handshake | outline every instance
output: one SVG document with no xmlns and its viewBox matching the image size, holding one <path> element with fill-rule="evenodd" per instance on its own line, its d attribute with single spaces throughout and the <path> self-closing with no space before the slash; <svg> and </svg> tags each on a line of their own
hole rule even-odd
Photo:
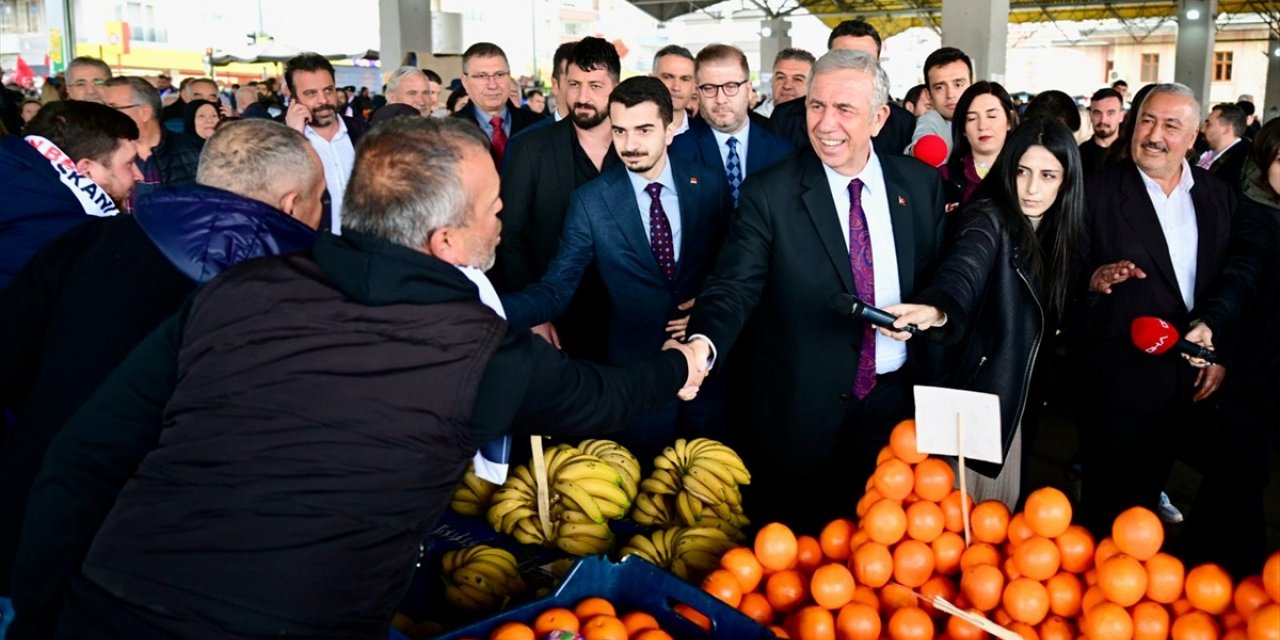
<svg viewBox="0 0 1280 640">
<path fill-rule="evenodd" d="M 678 391 L 677 396 L 684 401 L 690 401 L 695 398 L 709 371 L 709 359 L 711 355 L 710 345 L 706 340 L 698 339 L 683 343 L 670 339 L 663 344 L 663 350 L 679 350 L 685 357 L 688 368 L 688 377 L 683 387 Z"/>
</svg>

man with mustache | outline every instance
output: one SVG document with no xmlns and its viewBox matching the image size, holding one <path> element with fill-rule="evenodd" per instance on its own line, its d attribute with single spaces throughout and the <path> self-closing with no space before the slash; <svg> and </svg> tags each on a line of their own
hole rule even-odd
<svg viewBox="0 0 1280 640">
<path fill-rule="evenodd" d="M 1089 111 L 1089 115 L 1094 135 L 1079 146 L 1083 168 L 1086 173 L 1092 173 L 1102 168 L 1107 149 L 1117 140 L 1120 126 L 1125 116 L 1122 96 L 1116 90 L 1109 88 L 1101 88 L 1092 95 Z"/>
<path fill-rule="evenodd" d="M 327 186 L 321 228 L 340 235 L 342 207 L 347 184 L 355 161 L 355 146 L 369 127 L 363 120 L 342 116 L 337 110 L 338 100 L 334 68 L 328 60 L 316 53 L 303 53 L 287 62 L 284 77 L 292 100 L 286 113 L 275 119 L 304 134 L 321 159 Z"/>
<path fill-rule="evenodd" d="M 1097 535 L 1108 532 L 1115 515 L 1136 504 L 1155 511 L 1174 459 L 1194 449 L 1200 454 L 1215 426 L 1216 414 L 1209 401 L 1226 372 L 1218 364 L 1195 369 L 1178 356 L 1152 357 L 1131 345 L 1130 325 L 1137 316 L 1153 316 L 1165 319 L 1185 334 L 1199 300 L 1223 264 L 1236 200 L 1233 189 L 1214 175 L 1185 161 L 1201 120 L 1201 106 L 1192 90 L 1177 83 L 1156 85 L 1137 109 L 1130 158 L 1089 176 L 1086 183 L 1086 222 L 1088 242 L 1084 248 L 1081 299 L 1072 352 L 1080 377 L 1080 413 L 1078 423 L 1083 466 L 1081 502 L 1085 523 Z"/>
<path fill-rule="evenodd" d="M 472 44 L 464 53 L 462 59 L 463 76 L 462 83 L 470 99 L 467 105 L 452 115 L 463 120 L 473 122 L 482 130 L 490 141 L 490 149 L 496 165 L 501 171 L 510 138 L 542 119 L 538 116 L 518 108 L 510 100 L 513 81 L 505 52 L 495 44 L 486 42 Z"/>
<path fill-rule="evenodd" d="M 752 126 L 749 116 L 751 94 L 749 65 L 742 51 L 730 45 L 712 44 L 701 50 L 695 60 L 695 79 L 701 99 L 699 104 L 701 118 L 691 123 L 688 131 L 676 137 L 671 144 L 671 154 L 684 160 L 719 167 L 736 209 L 742 182 L 750 175 L 771 165 L 792 151 L 792 144 L 761 126 Z"/>
</svg>

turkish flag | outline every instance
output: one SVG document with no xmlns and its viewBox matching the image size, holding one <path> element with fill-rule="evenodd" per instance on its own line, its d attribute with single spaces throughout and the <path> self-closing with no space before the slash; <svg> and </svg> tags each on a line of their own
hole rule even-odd
<svg viewBox="0 0 1280 640">
<path fill-rule="evenodd" d="M 22 57 L 18 55 L 16 63 L 16 71 L 13 82 L 25 88 L 31 88 L 33 84 L 35 76 L 32 70 Z"/>
</svg>

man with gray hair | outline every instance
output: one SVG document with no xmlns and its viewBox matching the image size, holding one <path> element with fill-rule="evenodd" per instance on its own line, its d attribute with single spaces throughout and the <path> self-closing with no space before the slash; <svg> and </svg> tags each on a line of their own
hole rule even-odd
<svg viewBox="0 0 1280 640">
<path fill-rule="evenodd" d="M 127 204 L 128 211 L 136 210 L 140 198 L 161 186 L 181 186 L 194 184 L 203 141 L 196 137 L 168 130 L 161 123 L 161 97 L 152 84 L 143 78 L 135 76 L 122 76 L 109 79 L 102 90 L 105 104 L 127 115 L 137 124 L 140 136 L 137 142 L 138 155 L 135 162 L 143 179 L 137 183 Z"/>
<path fill-rule="evenodd" d="M 944 241 L 944 201 L 942 181 L 936 171 L 911 157 L 876 153 L 871 141 L 888 117 L 888 78 L 871 53 L 834 48 L 815 62 L 806 97 L 809 146 L 754 175 L 743 186 L 738 216 L 732 219 L 717 262 L 698 297 L 686 331 L 700 358 L 731 353 L 728 368 L 741 367 L 746 387 L 738 389 L 746 444 L 742 453 L 758 482 L 753 482 L 752 511 L 767 521 L 778 519 L 809 529 L 853 511 L 864 487 L 853 479 L 869 477 L 894 425 L 912 415 L 912 384 L 930 384 L 941 371 L 938 347 L 919 340 L 903 343 L 879 334 L 869 325 L 847 317 L 853 297 L 878 308 L 907 300 L 927 282 Z M 839 492 L 795 492 L 795 486 L 841 486 Z M 734 347 L 750 319 L 754 329 L 744 334 L 745 349 Z"/>
<path fill-rule="evenodd" d="M 302 135 L 270 120 L 256 119 L 226 124 L 209 139 L 203 151 L 196 185 L 156 190 L 141 200 L 135 214 L 90 221 L 63 235 L 32 259 L 0 297 L 0 380 L 25 380 L 20 392 L 8 383 L 0 384 L 2 405 L 18 417 L 14 435 L 0 451 L 0 492 L 9 515 L 0 529 L 0 563 L 6 575 L 16 552 L 28 493 L 50 441 L 108 375 L 144 337 L 179 309 L 194 289 L 232 265 L 259 256 L 306 250 L 315 240 L 325 182 L 319 160 Z M 58 527 L 29 539 L 18 565 L 14 597 L 24 623 L 43 624 L 56 612 L 57 593 L 79 562 L 63 556 L 64 545 L 88 543 L 93 530 L 74 532 Z M 45 486 L 41 498 L 33 503 L 35 523 L 46 514 L 39 509 L 68 506 L 80 498 Z"/>
<path fill-rule="evenodd" d="M 401 66 L 392 72 L 387 82 L 386 96 L 389 104 L 405 104 L 417 109 L 422 116 L 427 117 L 431 116 L 434 106 L 431 100 L 429 79 L 421 70 L 413 66 Z"/>
<path fill-rule="evenodd" d="M 97 58 L 86 56 L 81 56 L 73 59 L 67 67 L 65 76 L 68 99 L 95 102 L 101 104 L 105 102 L 101 90 L 106 81 L 113 77 L 112 70 L 105 62 Z"/>
<path fill-rule="evenodd" d="M 76 568 L 59 619 L 59 632 L 71 637 L 384 637 L 424 540 L 447 505 L 478 443 L 516 431 L 576 437 L 615 428 L 642 411 L 659 407 L 684 386 L 702 381 L 689 347 L 671 341 L 667 349 L 623 370 L 572 361 L 527 330 L 510 329 L 483 270 L 492 264 L 501 226 L 499 180 L 486 139 L 469 121 L 398 117 L 371 130 L 360 146 L 346 195 L 342 235 L 323 235 L 310 253 L 265 258 L 235 267 L 202 288 L 178 314 L 145 340 L 70 422 L 52 445 L 34 490 L 24 540 L 34 545 L 75 535 L 75 545 L 41 556 L 40 570 Z"/>
</svg>

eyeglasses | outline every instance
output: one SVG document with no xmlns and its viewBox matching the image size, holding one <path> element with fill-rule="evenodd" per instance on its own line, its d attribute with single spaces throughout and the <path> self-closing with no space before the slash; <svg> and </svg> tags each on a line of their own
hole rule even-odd
<svg viewBox="0 0 1280 640">
<path fill-rule="evenodd" d="M 70 85 L 79 88 L 85 88 L 91 85 L 99 87 L 104 87 L 106 83 L 106 80 L 100 79 L 80 79 Z"/>
<path fill-rule="evenodd" d="M 486 84 L 492 80 L 501 83 L 509 79 L 511 75 L 509 71 L 500 71 L 502 72 L 488 73 L 464 74 L 468 77 L 474 79 L 482 84 Z"/>
<path fill-rule="evenodd" d="M 715 84 L 707 84 L 699 85 L 698 88 L 702 96 L 706 98 L 715 98 L 718 91 L 723 91 L 724 95 L 728 97 L 733 97 L 737 95 L 743 85 L 749 84 L 750 80 L 745 80 L 740 82 L 730 82 L 717 85 Z"/>
</svg>

